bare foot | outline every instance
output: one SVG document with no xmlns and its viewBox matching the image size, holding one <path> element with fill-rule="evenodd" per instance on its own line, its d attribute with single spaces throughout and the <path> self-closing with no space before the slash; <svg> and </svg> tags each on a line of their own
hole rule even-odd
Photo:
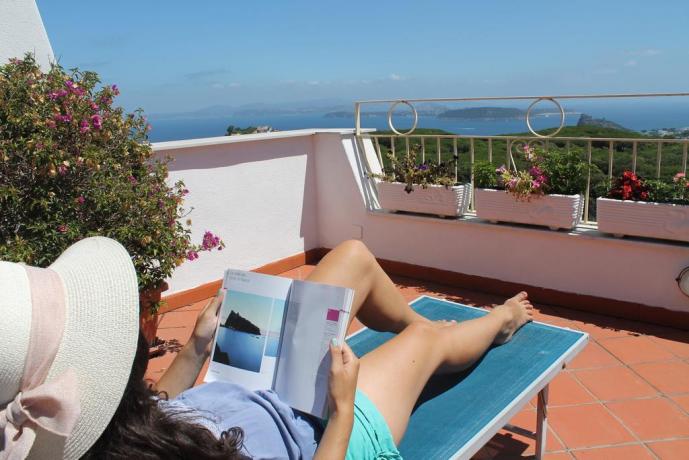
<svg viewBox="0 0 689 460">
<path fill-rule="evenodd" d="M 523 291 L 509 299 L 503 304 L 494 308 L 491 314 L 494 314 L 503 316 L 503 327 L 494 340 L 494 344 L 503 344 L 509 341 L 517 330 L 527 322 L 532 321 L 533 317 L 533 307 L 528 299 L 528 294 Z"/>
</svg>

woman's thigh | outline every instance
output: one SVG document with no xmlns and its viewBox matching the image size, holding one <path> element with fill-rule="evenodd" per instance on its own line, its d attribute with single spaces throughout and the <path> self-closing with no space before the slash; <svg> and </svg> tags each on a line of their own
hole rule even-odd
<svg viewBox="0 0 689 460">
<path fill-rule="evenodd" d="M 390 429 L 396 444 L 400 442 L 404 434 L 412 411 L 420 394 L 428 380 L 440 365 L 443 358 L 440 348 L 435 324 L 413 323 L 402 332 L 381 346 L 361 358 L 358 382 L 358 387 L 374 403 L 385 419 Z"/>
<path fill-rule="evenodd" d="M 306 280 L 320 283 L 346 287 L 354 290 L 354 297 L 351 309 L 350 322 L 356 317 L 371 289 L 371 279 L 370 274 L 372 257 L 363 244 L 357 241 L 345 241 L 329 252 L 317 265 Z"/>
</svg>

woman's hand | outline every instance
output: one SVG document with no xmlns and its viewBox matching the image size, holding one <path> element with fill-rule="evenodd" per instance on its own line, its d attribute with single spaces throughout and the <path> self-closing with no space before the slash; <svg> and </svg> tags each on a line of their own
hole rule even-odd
<svg viewBox="0 0 689 460">
<path fill-rule="evenodd" d="M 328 423 L 315 454 L 314 460 L 344 459 L 347 451 L 354 420 L 354 404 L 359 367 L 359 360 L 346 343 L 339 346 L 333 343 L 330 347 L 332 361 L 329 379 L 329 403 L 330 413 Z"/>
<path fill-rule="evenodd" d="M 330 414 L 349 414 L 353 413 L 354 404 L 359 367 L 359 360 L 346 343 L 339 346 L 331 342 L 330 351 L 332 360 L 329 378 L 329 402 Z"/>
<path fill-rule="evenodd" d="M 200 354 L 209 355 L 212 341 L 217 328 L 219 317 L 220 308 L 226 291 L 221 289 L 214 298 L 211 299 L 198 316 L 193 332 L 192 339 L 196 352 Z"/>
</svg>

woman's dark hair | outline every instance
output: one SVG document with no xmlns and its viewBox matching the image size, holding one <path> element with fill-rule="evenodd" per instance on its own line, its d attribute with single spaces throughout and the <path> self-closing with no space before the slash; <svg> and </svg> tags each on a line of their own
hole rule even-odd
<svg viewBox="0 0 689 460">
<path fill-rule="evenodd" d="M 233 428 L 222 433 L 219 440 L 205 427 L 193 421 L 192 414 L 176 409 L 164 410 L 158 406 L 157 398 L 166 399 L 166 395 L 153 390 L 150 384 L 144 381 L 144 376 L 148 363 L 148 345 L 140 333 L 136 355 L 128 383 L 121 401 L 112 419 L 100 437 L 82 459 L 105 459 L 109 460 L 132 459 L 154 460 L 163 459 L 243 459 L 247 457 L 240 452 L 243 440 L 243 431 L 239 428 Z M 199 414 L 193 414 L 194 418 L 198 419 Z"/>
</svg>

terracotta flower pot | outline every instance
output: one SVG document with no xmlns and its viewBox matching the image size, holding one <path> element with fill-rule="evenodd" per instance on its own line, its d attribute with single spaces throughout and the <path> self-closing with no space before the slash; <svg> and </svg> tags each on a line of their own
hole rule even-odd
<svg viewBox="0 0 689 460">
<path fill-rule="evenodd" d="M 160 317 L 157 311 L 153 312 L 152 307 L 161 300 L 162 292 L 166 291 L 169 287 L 167 283 L 163 282 L 160 286 L 144 290 L 140 292 L 140 328 L 145 338 L 150 345 L 152 346 L 156 338 L 157 329 Z"/>
</svg>

